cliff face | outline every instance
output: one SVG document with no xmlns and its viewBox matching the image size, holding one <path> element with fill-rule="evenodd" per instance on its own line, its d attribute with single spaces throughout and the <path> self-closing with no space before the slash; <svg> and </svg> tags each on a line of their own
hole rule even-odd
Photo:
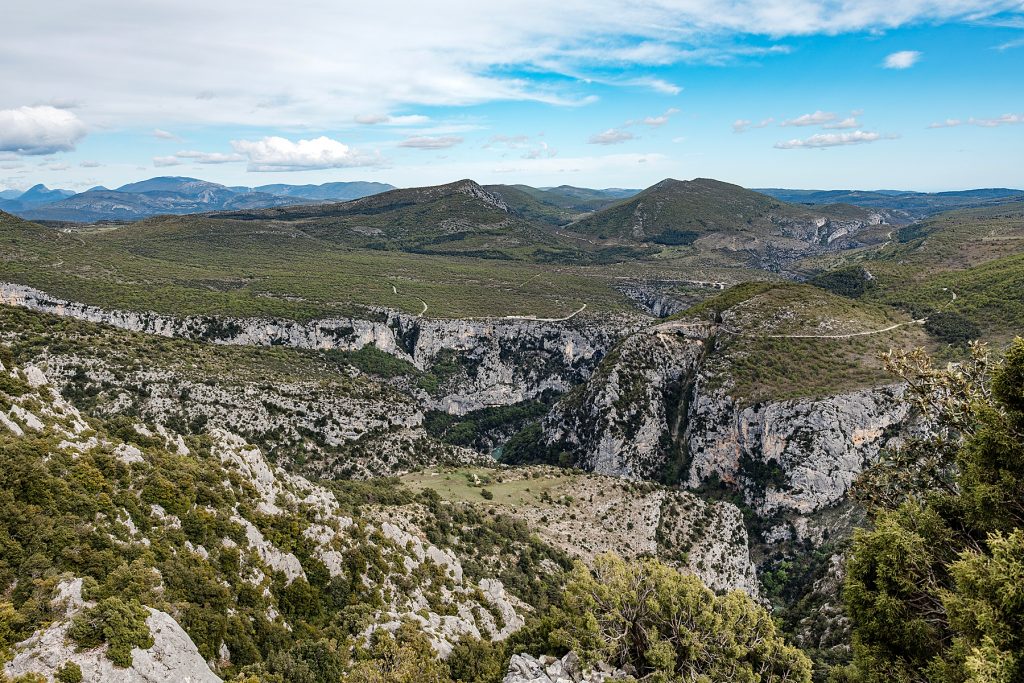
<svg viewBox="0 0 1024 683">
<path fill-rule="evenodd" d="M 878 457 L 879 451 L 895 439 L 908 417 L 908 406 L 902 399 L 904 387 L 897 385 L 858 390 L 816 399 L 791 400 L 744 407 L 739 405 L 721 389 L 704 392 L 698 379 L 685 437 L 691 460 L 687 480 L 688 486 L 697 487 L 713 477 L 738 486 L 747 501 L 760 515 L 769 516 L 780 511 L 810 514 L 842 500 L 864 467 Z"/>
<path fill-rule="evenodd" d="M 908 420 L 908 408 L 902 400 L 903 387 L 896 385 L 861 389 L 813 399 L 786 400 L 746 406 L 738 404 L 716 378 L 714 383 L 701 364 L 714 334 L 712 326 L 686 327 L 672 324 L 659 326 L 658 332 L 635 333 L 616 346 L 586 384 L 561 400 L 544 421 L 544 438 L 548 444 L 568 452 L 574 462 L 585 469 L 636 479 L 662 478 L 668 474 L 694 489 L 718 481 L 734 487 L 757 514 L 768 518 L 777 513 L 807 515 L 843 501 L 857 475 L 898 437 Z"/>
<path fill-rule="evenodd" d="M 698 365 L 704 350 L 704 341 L 673 334 L 638 333 L 625 339 L 612 351 L 589 381 L 558 403 L 544 422 L 546 441 L 572 453 L 578 465 L 590 471 L 635 479 L 654 479 L 662 473 L 671 456 L 671 437 L 678 427 L 680 392 L 686 379 Z"/>
<path fill-rule="evenodd" d="M 304 349 L 355 351 L 369 345 L 410 363 L 422 371 L 449 354 L 458 357 L 464 371 L 443 387 L 441 395 L 430 399 L 430 407 L 458 414 L 492 405 L 507 405 L 535 397 L 547 389 L 563 391 L 587 377 L 619 335 L 637 328 L 639 320 L 627 319 L 601 322 L 590 320 L 553 321 L 499 318 L 480 320 L 423 319 L 386 309 L 368 309 L 366 319 L 350 318 L 323 319 L 304 323 L 287 320 L 196 316 L 174 317 L 148 312 L 109 310 L 56 298 L 24 285 L 0 283 L 0 303 L 107 325 L 130 331 L 230 345 L 279 346 Z"/>
</svg>

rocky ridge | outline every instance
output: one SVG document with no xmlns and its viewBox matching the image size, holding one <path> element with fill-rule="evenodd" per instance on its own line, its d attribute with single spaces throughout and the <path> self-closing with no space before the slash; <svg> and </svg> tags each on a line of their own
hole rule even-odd
<svg viewBox="0 0 1024 683">
<path fill-rule="evenodd" d="M 280 346 L 302 349 L 355 351 L 369 345 L 424 369 L 446 354 L 454 354 L 462 364 L 465 371 L 432 402 L 432 407 L 456 414 L 493 405 L 506 405 L 529 399 L 549 389 L 564 391 L 588 376 L 623 328 L 633 329 L 638 321 L 616 321 L 615 325 L 582 318 L 557 323 L 524 319 L 453 320 L 419 318 L 387 309 L 368 309 L 366 319 L 350 318 L 323 319 L 304 323 L 289 320 L 225 318 L 205 316 L 172 317 L 149 312 L 114 310 L 63 300 L 24 285 L 1 283 L 0 303 L 107 325 L 131 331 L 231 345 Z"/>
</svg>

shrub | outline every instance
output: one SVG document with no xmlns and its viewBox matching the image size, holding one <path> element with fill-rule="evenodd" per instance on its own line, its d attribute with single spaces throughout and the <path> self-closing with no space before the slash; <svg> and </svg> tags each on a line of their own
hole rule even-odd
<svg viewBox="0 0 1024 683">
<path fill-rule="evenodd" d="M 67 635 L 82 649 L 94 649 L 105 643 L 109 646 L 105 656 L 121 668 L 131 667 L 132 661 L 131 651 L 134 646 L 144 650 L 153 646 L 154 642 L 147 623 L 148 611 L 136 601 L 125 602 L 116 597 L 108 597 L 95 606 L 76 615 Z"/>
<path fill-rule="evenodd" d="M 56 670 L 55 675 L 55 679 L 60 683 L 81 683 L 83 680 L 83 675 L 80 667 L 76 663 L 68 661 L 64 663 L 61 667 Z"/>
</svg>

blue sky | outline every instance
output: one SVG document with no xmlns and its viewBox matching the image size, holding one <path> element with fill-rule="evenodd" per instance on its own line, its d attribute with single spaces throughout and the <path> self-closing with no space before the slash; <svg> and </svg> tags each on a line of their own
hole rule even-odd
<svg viewBox="0 0 1024 683">
<path fill-rule="evenodd" d="M 417 3 L 386 1 L 362 8 L 322 2 L 281 3 L 99 0 L 89 3 L 57 2 L 18 11 L 0 48 L 0 187 L 24 188 L 37 182 L 79 190 L 101 183 L 109 187 L 156 175 L 189 175 L 233 185 L 375 180 L 406 186 L 433 184 L 468 177 L 484 182 L 643 188 L 663 178 L 712 177 L 752 187 L 949 189 L 1024 185 L 1024 3 L 963 0 L 907 0 L 900 2 L 649 0 L 642 2 L 517 0 L 492 6 L 460 0 Z"/>
</svg>

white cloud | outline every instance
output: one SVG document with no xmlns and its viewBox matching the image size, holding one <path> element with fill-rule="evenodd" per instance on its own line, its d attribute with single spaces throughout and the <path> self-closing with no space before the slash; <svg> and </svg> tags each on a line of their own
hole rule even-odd
<svg viewBox="0 0 1024 683">
<path fill-rule="evenodd" d="M 1024 37 L 1008 41 L 998 45 L 994 48 L 1000 52 L 1024 46 Z"/>
<path fill-rule="evenodd" d="M 608 145 L 617 144 L 636 139 L 636 136 L 631 132 L 618 128 L 612 128 L 603 132 L 592 135 L 587 142 L 591 144 Z"/>
<path fill-rule="evenodd" d="M 235 151 L 248 159 L 248 170 L 257 172 L 290 171 L 368 166 L 378 165 L 380 161 L 379 156 L 363 154 L 336 140 L 323 136 L 312 139 L 293 141 L 278 136 L 270 136 L 255 141 L 243 140 L 231 141 Z"/>
<path fill-rule="evenodd" d="M 551 147 L 544 141 L 539 141 L 538 145 L 527 151 L 522 155 L 522 158 L 527 159 L 532 159 L 553 158 L 557 156 L 557 150 Z"/>
<path fill-rule="evenodd" d="M 181 142 L 181 138 L 174 134 L 168 131 L 161 129 L 157 128 L 152 131 L 152 136 L 158 139 Z"/>
<path fill-rule="evenodd" d="M 400 126 L 405 125 L 411 126 L 424 124 L 430 121 L 429 117 L 421 115 L 411 115 L 395 116 L 380 114 L 362 114 L 352 117 L 355 122 L 362 125 L 376 125 L 378 124 Z"/>
<path fill-rule="evenodd" d="M 841 120 L 828 123 L 822 126 L 825 129 L 839 130 L 850 129 L 856 129 L 860 127 L 860 123 L 854 115 Z"/>
<path fill-rule="evenodd" d="M 660 94 L 677 95 L 683 91 L 683 87 L 660 78 L 650 77 L 642 77 L 640 78 L 630 79 L 624 82 L 625 85 L 643 87 L 648 88 Z"/>
<path fill-rule="evenodd" d="M 49 106 L 24 106 L 14 109 L 0 110 L 0 152 L 11 152 L 21 155 L 44 155 L 73 150 L 75 146 L 86 134 L 86 127 L 73 112 Z"/>
<path fill-rule="evenodd" d="M 413 136 L 402 141 L 397 145 L 400 147 L 428 150 L 447 149 L 455 146 L 463 142 L 463 138 L 458 136 Z"/>
<path fill-rule="evenodd" d="M 821 125 L 834 121 L 838 117 L 834 113 L 818 110 L 813 113 L 801 115 L 795 118 L 782 121 L 779 125 L 784 127 L 793 126 L 799 127 Z"/>
<path fill-rule="evenodd" d="M 676 108 L 670 108 L 663 113 L 657 116 L 650 116 L 646 117 L 639 122 L 643 124 L 652 127 L 659 127 L 667 123 L 673 115 L 679 113 L 680 110 Z"/>
<path fill-rule="evenodd" d="M 154 167 L 169 167 L 183 164 L 182 160 L 174 156 L 162 156 L 160 157 L 154 157 L 152 160 Z"/>
<path fill-rule="evenodd" d="M 246 157 L 239 153 L 230 154 L 215 152 L 205 152 L 188 150 L 186 151 L 179 151 L 175 155 L 178 159 L 189 160 L 195 163 L 204 164 L 218 164 L 245 161 Z"/>
<path fill-rule="evenodd" d="M 822 133 L 813 135 L 805 139 L 793 139 L 775 144 L 775 148 L 780 149 L 821 148 L 862 144 L 873 142 L 884 139 L 892 139 L 892 136 L 884 136 L 876 132 L 868 132 L 858 130 L 850 133 Z"/>
<path fill-rule="evenodd" d="M 752 123 L 752 121 L 745 119 L 738 119 L 732 123 L 732 128 L 734 133 L 742 133 L 749 129 Z"/>
<path fill-rule="evenodd" d="M 680 87 L 663 79 L 641 76 L 645 64 L 713 62 L 731 54 L 781 52 L 786 46 L 746 44 L 795 36 L 891 29 L 913 23 L 976 20 L 1019 9 L 1019 0 L 866 0 L 862 2 L 755 0 L 653 0 L 625 4 L 619 0 L 519 0 L 502 4 L 441 0 L 430 3 L 297 3 L 286 12 L 270 0 L 150 0 L 125 11 L 125 0 L 96 0 L 86 3 L 64 2 L 56 13 L 50 3 L 19 3 L 18 11 L 5 13 L 3 60 L 20 68 L 5 70 L 0 107 L 47 101 L 55 92 L 89 112 L 90 125 L 160 124 L 172 128 L 179 123 L 295 126 L 334 129 L 358 116 L 413 106 L 462 105 L 501 100 L 529 100 L 566 104 L 586 101 L 578 81 L 522 77 L 524 73 L 587 74 L 614 59 L 624 81 L 635 73 L 637 84 L 675 95 Z M 110 16 L 118 17 L 117 40 L 111 40 Z M 202 31 L 196 31 L 195 18 L 202 16 Z M 43 39 L 54 49 L 38 49 Z M 188 42 L 172 38 L 188 34 Z"/>
<path fill-rule="evenodd" d="M 1011 125 L 1024 123 L 1024 114 L 1005 114 L 996 118 L 982 119 L 971 118 L 968 122 L 971 124 L 983 127 L 995 127 L 1003 125 Z"/>
<path fill-rule="evenodd" d="M 883 62 L 884 68 L 901 70 L 909 68 L 915 65 L 922 57 L 922 53 L 918 51 L 900 51 L 887 55 Z"/>
<path fill-rule="evenodd" d="M 97 161 L 93 161 L 89 160 L 90 161 L 83 161 L 78 165 L 82 168 L 97 168 L 104 165 Z"/>
<path fill-rule="evenodd" d="M 1017 114 L 1013 113 L 1008 113 L 997 117 L 991 118 L 978 118 L 972 117 L 966 120 L 950 118 L 940 122 L 933 122 L 927 126 L 931 129 L 955 127 L 965 125 L 972 125 L 987 128 L 992 128 L 1007 125 L 1014 125 L 1024 123 L 1024 113 Z"/>
</svg>

